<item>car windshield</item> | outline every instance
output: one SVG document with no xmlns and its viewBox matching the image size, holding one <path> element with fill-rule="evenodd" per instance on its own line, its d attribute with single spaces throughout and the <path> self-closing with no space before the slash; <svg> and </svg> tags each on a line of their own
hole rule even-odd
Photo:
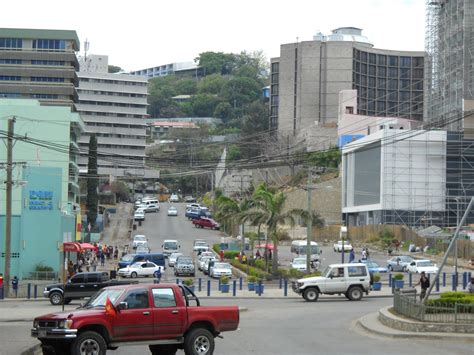
<svg viewBox="0 0 474 355">
<path fill-rule="evenodd" d="M 170 255 L 170 258 L 174 258 L 175 259 L 182 255 L 181 253 L 174 253 Z"/>
<path fill-rule="evenodd" d="M 181 263 L 192 263 L 192 259 L 189 257 L 184 257 L 180 256 L 178 259 L 178 262 Z"/>
<path fill-rule="evenodd" d="M 176 208 L 175 207 L 171 207 L 170 206 L 169 211 L 176 211 Z"/>
<path fill-rule="evenodd" d="M 199 242 L 195 243 L 195 246 L 207 246 L 209 245 L 205 242 Z"/>
<path fill-rule="evenodd" d="M 214 268 L 229 269 L 231 268 L 230 264 L 224 263 L 216 263 L 215 265 L 214 263 Z"/>
<path fill-rule="evenodd" d="M 304 264 L 306 263 L 306 259 L 294 259 L 293 264 Z"/>
<path fill-rule="evenodd" d="M 106 302 L 107 298 L 109 298 L 113 305 L 115 302 L 120 296 L 124 291 L 124 289 L 102 289 L 94 295 L 84 304 L 84 308 L 105 307 Z"/>
<path fill-rule="evenodd" d="M 434 266 L 434 264 L 430 261 L 422 261 L 418 263 L 418 266 L 421 267 L 425 267 Z"/>
<path fill-rule="evenodd" d="M 177 249 L 177 242 L 165 242 L 164 244 L 164 248 L 167 249 Z"/>
<path fill-rule="evenodd" d="M 130 254 L 125 255 L 124 257 L 122 257 L 121 261 L 128 262 L 132 261 L 134 257 L 134 255 Z"/>
<path fill-rule="evenodd" d="M 135 236 L 134 239 L 136 241 L 146 241 L 146 237 L 144 236 Z"/>
</svg>

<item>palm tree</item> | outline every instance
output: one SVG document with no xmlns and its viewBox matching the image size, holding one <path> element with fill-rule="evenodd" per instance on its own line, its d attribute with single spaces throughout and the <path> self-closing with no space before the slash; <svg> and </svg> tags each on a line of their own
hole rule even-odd
<svg viewBox="0 0 474 355">
<path fill-rule="evenodd" d="M 299 209 L 292 209 L 285 212 L 285 206 L 286 196 L 281 192 L 274 192 L 267 188 L 266 184 L 261 184 L 256 189 L 252 197 L 253 203 L 251 209 L 246 212 L 248 216 L 249 220 L 263 222 L 267 227 L 267 231 L 273 242 L 274 247 L 272 265 L 272 273 L 276 275 L 278 268 L 278 238 L 277 234 L 278 226 L 287 224 L 293 227 L 300 218 L 306 221 L 311 217 L 316 225 L 321 225 L 322 221 L 319 216 L 313 213 L 310 214 L 307 210 Z"/>
<path fill-rule="evenodd" d="M 230 228 L 231 234 L 233 233 L 235 224 L 244 223 L 245 221 L 244 213 L 252 204 L 250 200 L 246 199 L 240 201 L 221 195 L 216 200 L 217 205 L 216 218 L 222 222 L 230 224 Z"/>
</svg>

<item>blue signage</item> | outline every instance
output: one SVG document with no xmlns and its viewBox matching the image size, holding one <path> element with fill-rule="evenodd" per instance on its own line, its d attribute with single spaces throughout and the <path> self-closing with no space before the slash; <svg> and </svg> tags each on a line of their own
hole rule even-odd
<svg viewBox="0 0 474 355">
<path fill-rule="evenodd" d="M 52 210 L 53 208 L 53 192 L 51 191 L 40 191 L 30 190 L 29 193 L 29 209 L 32 210 Z"/>
</svg>

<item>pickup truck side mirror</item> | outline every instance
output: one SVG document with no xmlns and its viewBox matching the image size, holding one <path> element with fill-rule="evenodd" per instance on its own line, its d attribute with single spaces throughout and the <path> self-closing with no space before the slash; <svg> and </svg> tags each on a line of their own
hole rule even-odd
<svg viewBox="0 0 474 355">
<path fill-rule="evenodd" d="M 120 302 L 118 306 L 117 305 L 117 309 L 120 311 L 121 310 L 126 310 L 128 307 L 128 303 L 126 302 Z"/>
</svg>

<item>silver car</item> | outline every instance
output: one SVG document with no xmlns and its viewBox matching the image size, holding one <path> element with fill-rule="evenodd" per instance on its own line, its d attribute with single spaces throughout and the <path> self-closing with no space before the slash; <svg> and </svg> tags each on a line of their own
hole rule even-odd
<svg viewBox="0 0 474 355">
<path fill-rule="evenodd" d="M 174 266 L 175 271 L 174 272 L 175 276 L 180 276 L 185 275 L 194 277 L 195 275 L 195 267 L 192 258 L 188 256 L 179 256 L 176 261 L 175 268 Z"/>
<path fill-rule="evenodd" d="M 401 256 L 395 256 L 388 260 L 387 263 L 387 268 L 389 272 L 394 271 L 403 271 L 403 272 L 407 271 L 407 268 L 410 263 L 414 261 L 412 257 L 404 255 L 399 255 Z"/>
</svg>

